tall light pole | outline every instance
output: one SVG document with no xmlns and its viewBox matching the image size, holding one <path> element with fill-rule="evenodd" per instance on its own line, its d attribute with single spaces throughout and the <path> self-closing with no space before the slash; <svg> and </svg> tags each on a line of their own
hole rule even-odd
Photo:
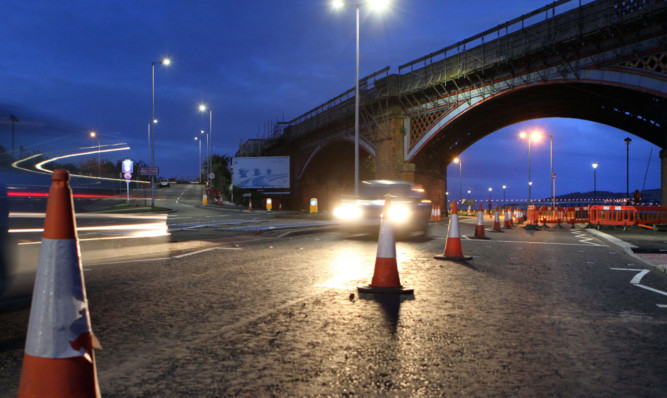
<svg viewBox="0 0 667 398">
<path fill-rule="evenodd" d="M 454 163 L 459 164 L 459 203 L 462 199 L 462 161 L 457 157 L 453 159 L 453 161 Z M 468 195 L 470 192 L 471 191 L 468 191 Z"/>
<path fill-rule="evenodd" d="M 199 149 L 198 166 L 197 168 L 198 172 L 198 176 L 197 181 L 199 182 L 201 179 L 202 170 L 201 169 L 201 140 L 199 139 L 200 138 L 196 136 L 194 137 L 195 141 L 198 141 Z"/>
<path fill-rule="evenodd" d="M 164 58 L 159 61 L 153 61 L 151 69 L 152 70 L 151 85 L 151 116 L 150 123 L 151 127 L 150 132 L 151 163 L 151 168 L 155 167 L 154 144 L 154 132 L 156 120 L 155 119 L 155 86 L 154 82 L 155 70 L 155 65 L 158 64 L 169 66 L 171 62 L 169 58 Z M 155 203 L 154 199 L 155 183 L 155 176 L 151 174 L 151 207 L 154 207 Z"/>
<path fill-rule="evenodd" d="M 599 165 L 597 162 L 593 162 L 592 165 L 594 172 L 594 204 L 596 203 L 597 199 L 596 179 L 596 170 Z"/>
<path fill-rule="evenodd" d="M 207 145 L 208 149 L 208 161 L 209 177 L 208 175 L 209 183 L 209 187 L 212 187 L 213 180 L 210 176 L 212 173 L 212 117 L 213 109 L 211 108 L 207 108 L 207 106 L 203 104 L 199 105 L 199 110 L 204 113 L 208 109 L 209 111 L 209 130 L 208 137 L 209 135 L 208 141 L 209 139 L 211 144 Z"/>
<path fill-rule="evenodd" d="M 363 5 L 369 4 L 379 9 L 387 6 L 388 0 L 372 0 L 356 2 L 349 2 L 341 0 L 335 0 L 331 3 L 335 9 L 339 9 L 345 6 L 350 6 L 355 7 L 356 11 L 356 60 L 355 67 L 356 71 L 355 84 L 355 131 L 354 156 L 355 160 L 354 167 L 355 174 L 354 178 L 355 188 L 355 196 L 358 196 L 359 190 L 359 107 L 360 103 L 359 88 L 359 46 L 360 6 Z"/>
<path fill-rule="evenodd" d="M 15 148 L 15 144 L 14 146 L 15 141 L 14 136 L 15 138 L 15 130 L 14 126 L 16 122 L 19 122 L 18 118 L 15 115 L 11 114 L 9 116 L 9 120 L 11 121 L 12 125 L 12 156 L 17 156 L 14 154 Z"/>
<path fill-rule="evenodd" d="M 529 157 L 528 162 L 528 200 L 530 205 L 532 203 L 531 194 L 532 187 L 531 172 L 531 141 L 538 141 L 541 137 L 540 133 L 534 132 L 529 135 L 526 132 L 522 131 L 519 135 L 522 140 L 527 138 L 528 142 L 528 153 Z"/>
<path fill-rule="evenodd" d="M 101 141 L 99 136 L 95 131 L 91 131 L 89 135 L 93 138 L 97 137 L 98 139 L 98 177 L 102 176 L 101 175 L 100 167 L 101 157 L 100 159 L 101 151 Z"/>
<path fill-rule="evenodd" d="M 503 190 L 503 206 L 507 205 L 506 204 L 506 190 L 507 186 L 505 185 L 502 186 Z"/>
<path fill-rule="evenodd" d="M 552 135 L 548 135 L 548 136 L 550 140 L 550 184 L 551 188 L 552 206 L 555 207 L 555 175 L 553 172 L 553 137 Z"/>
<path fill-rule="evenodd" d="M 488 188 L 489 192 L 489 209 L 491 209 L 492 197 L 492 192 L 493 188 L 491 187 Z"/>
<path fill-rule="evenodd" d="M 623 141 L 626 143 L 626 199 L 629 203 L 629 150 L 629 146 L 632 140 L 628 137 Z"/>
</svg>

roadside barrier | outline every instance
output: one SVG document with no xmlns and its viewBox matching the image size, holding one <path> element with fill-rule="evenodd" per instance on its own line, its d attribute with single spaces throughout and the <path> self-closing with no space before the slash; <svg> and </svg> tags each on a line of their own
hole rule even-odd
<svg viewBox="0 0 667 398">
<path fill-rule="evenodd" d="M 452 213 L 449 219 L 448 231 L 447 236 L 446 243 L 443 255 L 438 255 L 434 256 L 435 259 L 457 261 L 469 260 L 473 257 L 465 257 L 462 252 L 457 209 L 456 202 L 452 202 Z"/>
<path fill-rule="evenodd" d="M 565 209 L 564 215 L 564 219 L 565 223 L 571 224 L 574 229 L 574 224 L 579 223 L 589 223 L 589 214 L 588 207 L 569 207 Z"/>
<path fill-rule="evenodd" d="M 539 223 L 539 209 L 537 209 L 535 205 L 529 205 L 524 216 L 526 219 L 528 225 L 525 227 L 529 229 L 535 229 L 537 226 L 538 221 Z"/>
<path fill-rule="evenodd" d="M 48 199 L 37 272 L 35 280 L 18 397 L 100 397 L 94 353 L 94 348 L 101 348 L 92 332 L 78 243 L 71 190 L 69 186 L 69 172 L 59 169 L 53 172 Z"/>
<path fill-rule="evenodd" d="M 617 226 L 623 226 L 625 229 L 628 226 L 639 226 L 654 229 L 648 225 L 667 224 L 667 210 L 665 207 L 653 206 L 604 206 L 594 205 L 589 208 L 589 220 L 590 224 L 598 227 L 602 225 Z"/>
<path fill-rule="evenodd" d="M 555 224 L 559 225 L 563 223 L 564 215 L 564 207 L 548 207 L 544 206 L 539 208 L 539 216 L 538 214 L 539 221 L 544 227 L 547 224 Z"/>
<path fill-rule="evenodd" d="M 412 294 L 414 289 L 403 287 L 400 282 L 396 257 L 396 247 L 394 234 L 392 224 L 388 221 L 388 212 L 391 205 L 388 195 L 385 200 L 378 241 L 378 245 L 374 273 L 370 285 L 358 286 L 359 293 L 378 293 L 401 294 Z"/>
<path fill-rule="evenodd" d="M 498 206 L 496 206 L 495 212 L 495 216 L 492 231 L 495 232 L 502 232 L 501 229 L 500 225 L 499 210 Z M 507 214 L 506 212 L 505 215 Z"/>
<path fill-rule="evenodd" d="M 479 205 L 479 209 L 477 215 L 477 221 L 475 230 L 474 234 L 474 238 L 479 239 L 490 239 L 485 236 L 484 225 L 484 213 L 481 202 Z"/>
</svg>

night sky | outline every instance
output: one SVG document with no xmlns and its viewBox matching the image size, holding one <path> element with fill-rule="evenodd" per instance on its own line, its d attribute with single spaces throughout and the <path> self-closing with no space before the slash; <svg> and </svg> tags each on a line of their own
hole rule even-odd
<svg viewBox="0 0 667 398">
<path fill-rule="evenodd" d="M 148 161 L 147 128 L 151 110 L 151 63 L 169 56 L 173 63 L 168 67 L 155 65 L 156 163 L 164 177 L 189 176 L 197 173 L 198 146 L 194 139 L 201 129 L 208 129 L 209 117 L 196 109 L 201 102 L 213 107 L 213 153 L 233 155 L 242 141 L 265 136 L 271 122 L 292 119 L 354 86 L 355 8 L 333 11 L 328 0 L 166 1 L 23 1 L 4 2 L 0 34 L 0 145 L 11 150 L 11 114 L 16 115 L 16 149 L 53 155 L 97 144 L 87 133 L 93 129 L 100 134 L 101 145 L 128 143 L 132 150 L 107 157 L 114 160 L 128 157 Z M 503 183 L 508 186 L 507 197 L 527 198 L 528 144 L 518 138 L 519 131 L 539 128 L 554 137 L 554 166 L 557 193 L 593 190 L 592 162 L 598 161 L 597 190 L 625 192 L 626 137 L 630 136 L 630 190 L 659 188 L 659 148 L 627 132 L 590 122 L 567 119 L 543 119 L 517 124 L 495 132 L 462 153 L 462 190 L 472 189 L 472 198 L 488 198 L 488 186 L 501 196 Z M 545 0 L 498 1 L 494 0 L 445 1 L 435 0 L 393 0 L 391 10 L 380 14 L 361 7 L 361 77 L 391 65 L 391 73 L 397 73 L 398 66 L 548 4 Z M 549 141 L 532 145 L 533 198 L 549 196 Z M 448 166 L 449 192 L 457 198 L 459 165 Z M 562 13 L 576 3 L 558 9 Z"/>
</svg>

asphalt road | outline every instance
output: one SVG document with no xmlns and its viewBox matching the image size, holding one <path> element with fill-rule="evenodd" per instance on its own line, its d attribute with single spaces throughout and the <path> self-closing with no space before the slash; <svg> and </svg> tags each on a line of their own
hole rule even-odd
<svg viewBox="0 0 667 398">
<path fill-rule="evenodd" d="M 435 224 L 427 238 L 396 243 L 402 283 L 416 289 L 413 296 L 358 295 L 355 286 L 371 281 L 378 240 L 372 236 L 346 237 L 334 232 L 290 237 L 230 238 L 206 249 L 128 262 L 98 262 L 84 265 L 93 328 L 104 348 L 96 352 L 101 391 L 105 397 L 322 395 L 403 396 L 664 396 L 667 386 L 664 371 L 667 367 L 667 274 L 644 270 L 636 261 L 575 228 L 535 232 L 517 228 L 501 233 L 486 232 L 491 240 L 462 240 L 464 254 L 474 258 L 465 264 L 433 259 L 445 249 L 446 224 Z M 18 386 L 28 314 L 26 310 L 0 315 L 0 396 L 15 396 Z M 474 224 L 461 223 L 462 234 L 472 237 Z"/>
</svg>

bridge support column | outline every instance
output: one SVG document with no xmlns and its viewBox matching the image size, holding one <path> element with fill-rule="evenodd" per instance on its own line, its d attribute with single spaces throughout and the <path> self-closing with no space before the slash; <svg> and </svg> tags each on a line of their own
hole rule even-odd
<svg viewBox="0 0 667 398">
<path fill-rule="evenodd" d="M 392 107 L 388 111 L 381 129 L 383 137 L 376 141 L 376 179 L 402 180 L 414 182 L 415 165 L 403 162 L 404 140 L 404 112 L 398 107 Z"/>
<path fill-rule="evenodd" d="M 661 167 L 661 204 L 663 207 L 667 207 L 667 149 L 663 149 L 660 151 Z"/>
</svg>

